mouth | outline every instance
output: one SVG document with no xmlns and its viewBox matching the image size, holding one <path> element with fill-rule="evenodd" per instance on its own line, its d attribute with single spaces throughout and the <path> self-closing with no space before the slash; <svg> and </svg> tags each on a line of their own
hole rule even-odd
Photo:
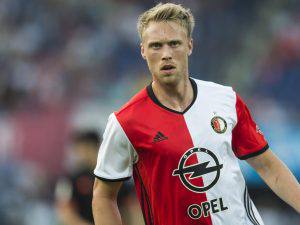
<svg viewBox="0 0 300 225">
<path fill-rule="evenodd" d="M 168 65 L 165 65 L 161 67 L 161 71 L 168 72 L 173 72 L 171 71 L 175 70 L 176 67 L 170 64 L 166 64 Z"/>
</svg>

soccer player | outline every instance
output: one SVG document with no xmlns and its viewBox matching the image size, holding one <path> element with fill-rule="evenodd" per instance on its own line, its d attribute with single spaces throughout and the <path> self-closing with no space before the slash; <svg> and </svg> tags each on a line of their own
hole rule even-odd
<svg viewBox="0 0 300 225">
<path fill-rule="evenodd" d="M 122 224 L 116 201 L 117 194 L 123 181 L 133 176 L 138 196 L 146 225 L 263 225 L 263 221 L 248 194 L 244 179 L 239 167 L 238 159 L 245 160 L 251 165 L 274 192 L 297 211 L 300 212 L 300 187 L 298 182 L 286 166 L 272 153 L 262 133 L 252 118 L 246 104 L 232 88 L 195 79 L 189 76 L 188 59 L 192 52 L 193 46 L 192 33 L 194 25 L 194 20 L 190 10 L 175 4 L 168 3 L 157 5 L 142 14 L 138 22 L 138 29 L 141 40 L 141 55 L 147 62 L 152 78 L 152 83 L 143 89 L 118 111 L 110 115 L 98 155 L 97 165 L 94 171 L 95 179 L 93 195 L 93 213 L 96 225 L 118 225 Z"/>
<path fill-rule="evenodd" d="M 92 130 L 88 130 L 74 133 L 72 140 L 73 154 L 76 159 L 76 167 L 70 175 L 66 176 L 62 179 L 60 179 L 56 187 L 56 208 L 60 221 L 65 225 L 90 225 L 94 224 L 91 204 L 92 202 L 93 186 L 94 177 L 92 172 L 96 164 L 97 151 L 101 142 L 98 133 Z"/>
</svg>

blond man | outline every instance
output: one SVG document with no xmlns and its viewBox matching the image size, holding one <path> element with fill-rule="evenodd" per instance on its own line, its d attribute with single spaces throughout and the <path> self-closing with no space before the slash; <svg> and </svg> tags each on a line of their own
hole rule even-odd
<svg viewBox="0 0 300 225">
<path fill-rule="evenodd" d="M 133 176 L 138 196 L 146 225 L 263 225 L 263 221 L 248 194 L 244 179 L 239 167 L 238 159 L 245 160 L 256 170 L 269 187 L 285 201 L 300 212 L 300 185 L 286 166 L 272 153 L 262 133 L 252 118 L 246 104 L 232 88 L 195 79 L 189 76 L 188 59 L 193 49 L 192 33 L 194 26 L 194 18 L 190 11 L 180 5 L 168 3 L 157 5 L 142 14 L 138 22 L 138 29 L 141 40 L 141 55 L 147 62 L 152 78 L 152 83 L 143 89 L 118 111 L 110 115 L 99 152 L 97 165 L 94 171 L 96 177 L 94 187 L 93 212 L 96 225 L 118 225 L 122 224 L 116 201 L 117 194 L 123 181 Z"/>
</svg>

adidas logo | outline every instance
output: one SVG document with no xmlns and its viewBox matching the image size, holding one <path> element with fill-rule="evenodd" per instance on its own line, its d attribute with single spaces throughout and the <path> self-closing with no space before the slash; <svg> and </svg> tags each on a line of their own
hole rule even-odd
<svg viewBox="0 0 300 225">
<path fill-rule="evenodd" d="M 169 139 L 164 135 L 164 134 L 159 131 L 159 133 L 158 131 L 153 140 L 153 143 L 159 142 L 165 140 Z"/>
</svg>

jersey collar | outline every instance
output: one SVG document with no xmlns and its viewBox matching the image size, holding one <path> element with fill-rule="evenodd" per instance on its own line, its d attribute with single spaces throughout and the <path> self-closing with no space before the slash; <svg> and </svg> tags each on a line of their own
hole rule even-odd
<svg viewBox="0 0 300 225">
<path fill-rule="evenodd" d="M 189 110 L 191 108 L 195 101 L 197 97 L 197 91 L 198 93 L 197 86 L 197 85 L 193 78 L 188 78 L 190 79 L 193 90 L 193 99 L 189 106 L 183 111 L 182 112 L 171 109 L 165 106 L 158 100 L 153 91 L 153 89 L 151 83 L 147 86 L 147 91 L 148 95 L 154 103 L 166 110 L 170 111 L 171 112 L 179 114 L 183 114 Z"/>
</svg>

